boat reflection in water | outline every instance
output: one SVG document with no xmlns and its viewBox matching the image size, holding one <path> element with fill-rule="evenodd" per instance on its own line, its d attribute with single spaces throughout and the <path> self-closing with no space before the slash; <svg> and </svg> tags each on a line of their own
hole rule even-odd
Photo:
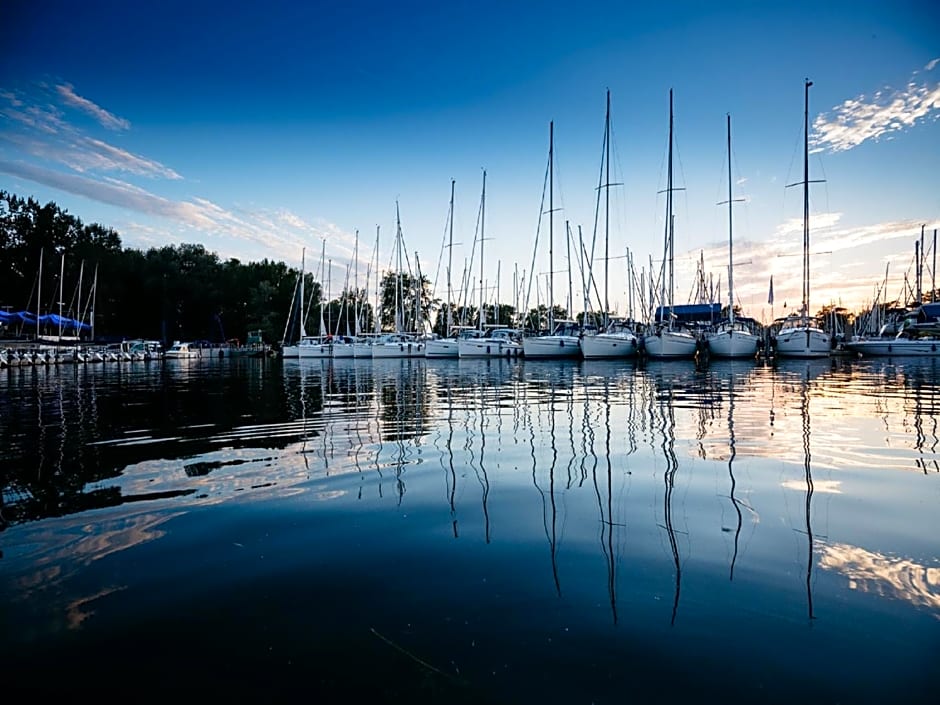
<svg viewBox="0 0 940 705">
<path fill-rule="evenodd" d="M 438 359 L 230 359 L 166 366 L 140 362 L 113 368 L 10 368 L 0 372 L 0 439 L 6 454 L 1 470 L 0 595 L 6 608 L 0 646 L 9 692 L 32 697 L 90 695 L 111 702 L 146 685 L 148 696 L 337 701 L 355 682 L 357 694 L 374 702 L 619 702 L 625 698 L 695 701 L 714 696 L 783 701 L 929 702 L 940 605 L 938 562 L 937 360 L 847 360 L 710 361 Z M 792 678 L 792 653 L 826 663 L 800 679 Z M 199 656 L 200 678 L 178 659 L 180 644 Z"/>
</svg>

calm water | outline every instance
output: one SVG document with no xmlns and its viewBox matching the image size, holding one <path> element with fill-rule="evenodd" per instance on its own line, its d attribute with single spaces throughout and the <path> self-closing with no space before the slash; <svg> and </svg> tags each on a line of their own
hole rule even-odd
<svg viewBox="0 0 940 705">
<path fill-rule="evenodd" d="M 5 694 L 83 696 L 124 703 L 168 697 L 269 702 L 486 702 L 517 703 L 729 702 L 935 702 L 940 648 L 940 360 L 817 361 L 668 363 L 415 360 L 321 362 L 238 359 L 0 370 L 0 661 Z"/>
</svg>

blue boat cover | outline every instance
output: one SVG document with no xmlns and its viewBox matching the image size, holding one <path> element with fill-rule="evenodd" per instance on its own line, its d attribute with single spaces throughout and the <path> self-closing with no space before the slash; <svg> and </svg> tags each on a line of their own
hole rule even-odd
<svg viewBox="0 0 940 705">
<path fill-rule="evenodd" d="M 698 322 L 714 322 L 720 318 L 722 305 L 719 303 L 710 303 L 708 304 L 698 304 L 676 305 L 669 307 L 657 307 L 655 312 L 654 321 L 669 320 L 669 312 L 671 311 L 676 321 L 685 323 Z"/>
</svg>

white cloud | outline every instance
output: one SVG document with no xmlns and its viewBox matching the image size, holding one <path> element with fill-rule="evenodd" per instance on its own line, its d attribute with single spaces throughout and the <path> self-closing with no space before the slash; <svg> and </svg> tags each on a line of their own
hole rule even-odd
<svg viewBox="0 0 940 705">
<path fill-rule="evenodd" d="M 875 92 L 871 97 L 863 95 L 847 100 L 832 110 L 832 114 L 822 113 L 813 122 L 813 143 L 814 151 L 828 150 L 834 152 L 849 150 L 869 140 L 890 139 L 897 133 L 911 128 L 929 118 L 936 119 L 940 110 L 940 83 L 923 82 L 919 84 L 912 80 L 903 88 L 895 90 L 890 88 Z M 929 71 L 937 64 L 938 60 L 933 60 L 926 67 Z"/>
<path fill-rule="evenodd" d="M 130 122 L 123 118 L 118 117 L 87 99 L 75 93 L 72 86 L 68 84 L 61 84 L 56 86 L 56 90 L 65 103 L 82 111 L 96 119 L 102 126 L 112 130 L 126 130 L 130 128 Z"/>
<path fill-rule="evenodd" d="M 0 137 L 29 154 L 56 163 L 65 165 L 79 172 L 97 171 L 102 172 L 114 171 L 152 178 L 162 178 L 177 180 L 182 178 L 176 171 L 154 160 L 140 156 L 96 138 L 87 135 L 64 119 L 60 110 L 54 106 L 42 103 L 44 96 L 24 96 L 5 91 L 0 93 L 0 100 L 5 101 L 7 105 L 0 104 L 0 114 L 10 120 L 16 129 L 4 131 Z"/>
<path fill-rule="evenodd" d="M 940 58 L 935 58 L 928 63 L 924 68 L 927 71 L 932 71 L 940 62 Z"/>
<path fill-rule="evenodd" d="M 173 180 L 183 179 L 176 171 L 156 161 L 145 158 L 99 140 L 89 137 L 72 144 L 67 157 L 62 158 L 70 160 L 70 166 L 78 171 L 92 170 L 123 171 L 140 176 L 161 177 Z"/>
<path fill-rule="evenodd" d="M 811 218 L 811 308 L 817 310 L 826 304 L 838 303 L 858 312 L 870 305 L 877 289 L 881 289 L 882 301 L 904 298 L 905 282 L 913 282 L 914 240 L 920 237 L 922 221 L 894 221 L 855 226 L 842 225 L 842 214 L 819 214 Z M 802 219 L 787 219 L 765 241 L 735 241 L 735 297 L 747 316 L 771 315 L 771 307 L 767 304 L 769 279 L 774 276 L 775 303 L 773 313 L 779 316 L 798 306 L 802 296 Z M 704 257 L 705 271 L 713 275 L 723 301 L 727 299 L 727 245 L 715 245 L 676 259 L 677 281 L 694 281 L 700 255 Z M 928 236 L 940 223 L 926 223 Z M 887 264 L 889 268 L 887 285 L 882 287 Z"/>
<path fill-rule="evenodd" d="M 293 214 L 246 210 L 228 210 L 209 200 L 195 197 L 188 201 L 170 200 L 119 179 L 109 178 L 98 180 L 86 175 L 62 172 L 23 162 L 0 161 L 0 172 L 22 178 L 86 198 L 141 214 L 169 220 L 183 229 L 176 232 L 133 223 L 135 239 L 139 244 L 149 246 L 174 242 L 192 241 L 195 234 L 200 242 L 208 237 L 216 240 L 209 248 L 223 256 L 256 261 L 266 258 L 292 263 L 297 261 L 302 247 L 320 246 L 322 240 L 328 240 L 330 256 L 339 269 L 334 269 L 333 280 L 339 282 L 340 270 L 346 267 L 354 236 L 329 223 L 310 224 Z M 167 235 L 161 244 L 160 235 Z"/>
</svg>

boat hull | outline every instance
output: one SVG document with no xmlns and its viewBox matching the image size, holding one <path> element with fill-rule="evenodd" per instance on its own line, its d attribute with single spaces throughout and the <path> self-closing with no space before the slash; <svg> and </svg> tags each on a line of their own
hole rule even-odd
<svg viewBox="0 0 940 705">
<path fill-rule="evenodd" d="M 410 342 L 403 342 L 380 343 L 372 345 L 372 355 L 373 359 L 386 358 L 406 358 L 425 357 L 426 344 L 423 342 Z"/>
<path fill-rule="evenodd" d="M 655 334 L 651 334 L 644 337 L 644 346 L 647 356 L 656 359 L 685 359 L 694 357 L 697 349 L 697 341 L 695 337 L 687 333 L 675 331 L 662 331 Z"/>
<path fill-rule="evenodd" d="M 607 333 L 600 333 L 590 336 L 584 336 L 581 340 L 581 348 L 582 356 L 587 359 L 624 358 L 636 356 L 637 350 L 637 337 L 631 334 Z"/>
<path fill-rule="evenodd" d="M 514 341 L 484 338 L 478 339 L 458 340 L 458 353 L 460 358 L 516 357 L 523 356 L 523 346 Z"/>
<path fill-rule="evenodd" d="M 523 338 L 523 353 L 525 358 L 571 358 L 580 357 L 581 353 L 580 339 L 574 336 L 560 335 L 550 335 L 546 336 Z"/>
<path fill-rule="evenodd" d="M 831 353 L 831 337 L 820 329 L 812 327 L 795 327 L 781 331 L 776 335 L 775 352 L 778 356 L 806 358 L 829 357 Z"/>
<path fill-rule="evenodd" d="M 332 358 L 331 346 L 325 343 L 324 344 L 308 345 L 303 345 L 298 346 L 299 352 L 299 358 L 304 359 L 328 359 Z"/>
<path fill-rule="evenodd" d="M 710 354 L 717 357 L 740 358 L 753 358 L 757 355 L 758 341 L 757 336 L 747 332 L 736 330 L 734 331 L 723 331 L 716 333 L 708 338 L 708 349 Z"/>
<path fill-rule="evenodd" d="M 440 339 L 430 340 L 426 342 L 425 356 L 429 358 L 458 358 L 458 341 L 451 338 Z"/>
<path fill-rule="evenodd" d="M 331 346 L 331 357 L 336 358 L 355 358 L 355 347 L 353 343 L 333 343 Z"/>
<path fill-rule="evenodd" d="M 936 339 L 926 340 L 898 339 L 888 339 L 884 340 L 872 340 L 850 341 L 843 344 L 846 349 L 866 357 L 871 356 L 898 357 L 903 356 L 932 357 L 940 357 L 940 340 Z"/>
</svg>

